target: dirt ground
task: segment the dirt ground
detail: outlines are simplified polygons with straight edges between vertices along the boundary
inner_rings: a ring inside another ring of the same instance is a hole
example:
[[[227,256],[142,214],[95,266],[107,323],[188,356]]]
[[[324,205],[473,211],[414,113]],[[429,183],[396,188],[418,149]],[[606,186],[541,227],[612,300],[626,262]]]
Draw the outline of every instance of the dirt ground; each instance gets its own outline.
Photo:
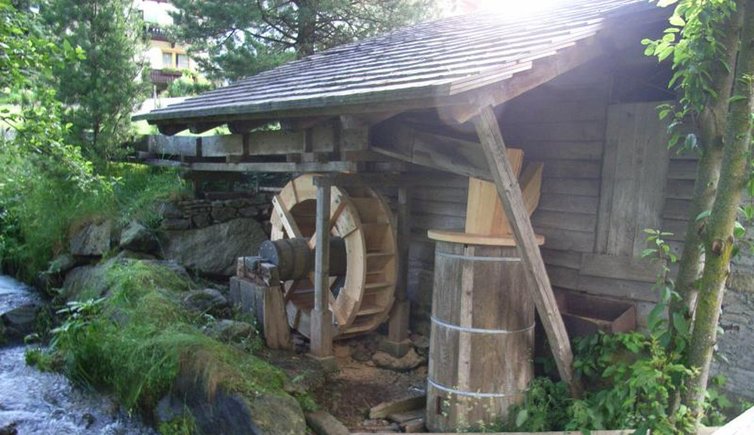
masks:
[[[406,371],[399,371],[377,367],[371,358],[378,349],[380,337],[377,333],[366,336],[335,342],[335,355],[340,370],[327,376],[327,382],[313,392],[317,403],[341,421],[351,430],[364,431],[371,427],[380,427],[379,423],[368,420],[369,409],[383,402],[426,394],[426,376],[427,372],[426,359],[416,368]]]
[[[290,388],[301,388],[311,393],[319,406],[333,415],[351,430],[363,432],[385,425],[382,430],[389,431],[389,422],[368,421],[369,410],[380,403],[426,394],[427,358],[416,368],[406,371],[399,371],[377,367],[371,358],[379,347],[380,334],[369,335],[336,342],[334,346],[336,359],[339,371],[331,373],[323,373],[314,361],[302,354],[295,354],[288,353],[269,356],[272,363],[286,371],[296,384]],[[421,346],[416,349],[421,356],[425,350]]]

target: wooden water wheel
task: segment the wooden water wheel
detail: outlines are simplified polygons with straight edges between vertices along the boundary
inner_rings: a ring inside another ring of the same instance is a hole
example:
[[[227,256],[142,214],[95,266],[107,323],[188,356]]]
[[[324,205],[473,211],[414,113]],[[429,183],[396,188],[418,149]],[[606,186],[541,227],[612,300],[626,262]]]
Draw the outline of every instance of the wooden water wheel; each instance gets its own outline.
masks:
[[[372,331],[385,321],[393,304],[396,278],[396,234],[389,206],[380,194],[368,187],[331,187],[331,214],[329,222],[331,236],[342,239],[345,249],[345,275],[336,275],[338,267],[331,267],[329,304],[337,330],[335,335],[338,339]],[[316,188],[313,183],[313,174],[298,177],[289,182],[273,200],[274,211],[271,217],[271,240],[309,238],[309,247],[314,246],[316,209]],[[311,273],[302,278],[286,281],[283,286],[289,326],[310,337],[310,312],[314,305],[314,287]]]

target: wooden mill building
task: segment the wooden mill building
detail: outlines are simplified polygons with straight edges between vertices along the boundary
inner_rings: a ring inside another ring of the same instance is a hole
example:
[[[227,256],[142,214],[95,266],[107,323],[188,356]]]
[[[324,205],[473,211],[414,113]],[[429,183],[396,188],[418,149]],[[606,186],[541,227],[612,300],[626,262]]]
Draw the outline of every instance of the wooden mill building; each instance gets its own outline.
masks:
[[[388,34],[331,49],[138,117],[156,125],[163,135],[150,143],[151,163],[177,165],[199,175],[220,172],[271,172],[332,174],[326,183],[352,183],[355,177],[384,191],[408,223],[398,233],[405,273],[396,290],[391,336],[401,342],[410,300],[412,328],[428,331],[436,246],[426,235],[429,229],[454,230],[465,228],[469,176],[496,182],[528,272],[534,298],[557,358],[566,365],[570,354],[553,293],[573,296],[579,305],[600,304],[582,296],[597,296],[628,303],[636,309],[639,324],[657,298],[654,266],[639,259],[647,227],[670,231],[677,250],[687,225],[696,167],[695,157],[667,152],[666,127],[657,119],[656,105],[675,97],[667,89],[670,67],[643,55],[642,38],[661,36],[669,12],[643,1],[625,0],[578,1],[525,18],[494,14],[460,16],[405,28]],[[522,210],[521,193],[504,152],[505,146],[522,149],[525,162],[543,162],[540,204],[530,219]],[[182,132],[201,133],[226,124],[231,135],[197,137],[176,135]],[[534,233],[545,237],[540,249],[534,242]],[[279,129],[259,128],[279,124]]]

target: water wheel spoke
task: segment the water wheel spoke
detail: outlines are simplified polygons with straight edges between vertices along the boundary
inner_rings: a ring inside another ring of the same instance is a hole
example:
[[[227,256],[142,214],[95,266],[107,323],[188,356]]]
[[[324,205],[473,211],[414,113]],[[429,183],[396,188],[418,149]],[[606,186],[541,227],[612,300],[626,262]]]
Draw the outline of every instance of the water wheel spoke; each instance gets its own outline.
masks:
[[[275,195],[272,201],[274,209],[280,219],[284,229],[289,238],[295,238],[302,237],[302,234],[289,210],[283,202],[279,195]]]
[[[332,231],[332,228],[336,225],[338,219],[341,215],[346,207],[346,202],[341,200],[333,211],[329,220],[327,228],[328,228],[328,231]],[[315,249],[316,243],[317,234],[316,233],[308,240],[308,245],[311,249]]]

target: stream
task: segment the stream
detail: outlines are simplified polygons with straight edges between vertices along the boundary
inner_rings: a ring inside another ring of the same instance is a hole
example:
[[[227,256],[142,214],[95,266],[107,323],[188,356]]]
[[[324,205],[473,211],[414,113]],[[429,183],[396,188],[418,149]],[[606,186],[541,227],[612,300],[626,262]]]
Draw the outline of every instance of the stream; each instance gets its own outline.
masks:
[[[25,364],[24,355],[27,345],[14,345],[0,348],[0,435],[19,434],[119,434],[155,434],[154,430],[145,425],[136,417],[127,416],[111,399],[98,393],[85,391],[73,385],[63,375],[41,372]],[[20,305],[40,300],[33,289],[7,276],[0,275],[0,314]]]

